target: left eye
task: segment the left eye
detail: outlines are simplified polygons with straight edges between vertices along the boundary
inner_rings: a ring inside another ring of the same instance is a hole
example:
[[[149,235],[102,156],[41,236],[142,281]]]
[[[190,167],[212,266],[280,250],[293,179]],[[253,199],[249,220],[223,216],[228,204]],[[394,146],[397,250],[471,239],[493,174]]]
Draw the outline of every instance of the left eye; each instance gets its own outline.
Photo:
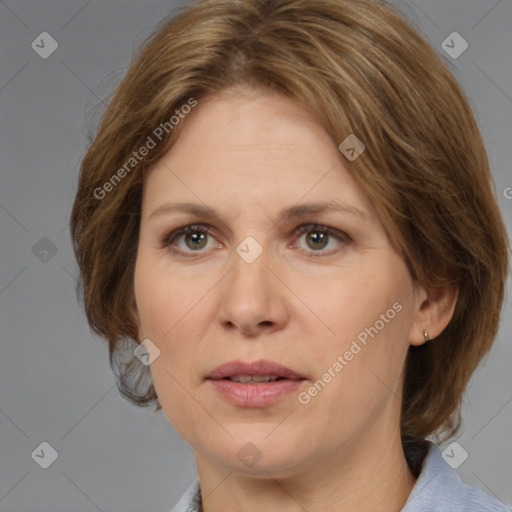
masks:
[[[184,254],[194,252],[204,252],[203,250],[208,244],[208,237],[212,237],[209,225],[187,225],[172,232],[164,236],[161,242],[161,247],[175,246],[172,251]],[[341,245],[349,243],[350,239],[346,234],[342,232],[324,225],[313,224],[299,226],[293,233],[298,241],[304,234],[307,246],[308,247],[299,249],[310,253],[310,257],[326,255],[324,250],[333,237]],[[179,242],[183,241],[185,247],[180,247]]]
[[[326,252],[322,250],[329,244],[331,237],[341,243],[347,243],[349,240],[349,236],[342,232],[329,227],[317,224],[299,226],[295,233],[300,235],[299,240],[304,234],[307,246],[306,251],[310,250],[312,252]],[[315,254],[311,254],[311,256],[318,256]]]

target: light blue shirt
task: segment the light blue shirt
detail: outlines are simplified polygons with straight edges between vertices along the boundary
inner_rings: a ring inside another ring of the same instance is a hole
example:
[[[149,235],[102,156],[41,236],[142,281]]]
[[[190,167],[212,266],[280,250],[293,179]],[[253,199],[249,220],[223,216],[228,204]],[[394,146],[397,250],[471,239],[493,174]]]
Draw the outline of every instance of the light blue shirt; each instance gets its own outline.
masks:
[[[401,512],[510,512],[509,508],[480,489],[463,483],[456,472],[443,460],[440,449],[434,444],[430,442],[430,449],[423,463],[421,472],[409,497]],[[171,512],[198,512],[201,507],[201,497],[199,479],[197,478],[187,489]]]

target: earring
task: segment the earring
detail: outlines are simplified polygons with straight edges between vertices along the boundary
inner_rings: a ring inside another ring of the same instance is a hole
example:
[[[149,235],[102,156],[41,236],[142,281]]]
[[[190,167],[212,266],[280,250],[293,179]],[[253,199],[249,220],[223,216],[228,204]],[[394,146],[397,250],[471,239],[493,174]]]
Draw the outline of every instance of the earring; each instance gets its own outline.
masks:
[[[424,333],[425,342],[428,342],[430,338],[429,337],[428,331],[425,330]]]

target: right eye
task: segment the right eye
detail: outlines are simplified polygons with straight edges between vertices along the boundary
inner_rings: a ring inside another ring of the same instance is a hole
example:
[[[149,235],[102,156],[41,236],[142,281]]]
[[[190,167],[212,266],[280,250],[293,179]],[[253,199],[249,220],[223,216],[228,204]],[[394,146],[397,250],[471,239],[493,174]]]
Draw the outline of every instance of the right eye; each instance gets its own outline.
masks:
[[[187,256],[195,252],[205,252],[201,250],[208,245],[208,238],[211,234],[210,227],[207,225],[195,224],[184,226],[165,235],[160,242],[161,248],[169,247],[171,251],[180,253]],[[182,243],[180,248],[180,242]]]

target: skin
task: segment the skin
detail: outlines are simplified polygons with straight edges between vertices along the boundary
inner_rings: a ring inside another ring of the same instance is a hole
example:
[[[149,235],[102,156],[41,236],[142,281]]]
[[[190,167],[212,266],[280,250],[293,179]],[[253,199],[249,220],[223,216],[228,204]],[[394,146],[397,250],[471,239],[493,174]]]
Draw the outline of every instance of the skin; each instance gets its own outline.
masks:
[[[448,287],[429,292],[412,280],[402,256],[394,250],[372,203],[351,177],[348,163],[320,124],[305,110],[285,96],[238,89],[204,98],[184,122],[183,131],[173,148],[153,167],[144,184],[141,224],[134,280],[140,341],[148,337],[161,351],[151,366],[154,385],[167,418],[194,449],[206,512],[245,511],[401,511],[415,483],[401,448],[399,423],[404,362],[409,345],[423,344],[425,328],[433,339],[446,327],[453,313],[457,291]],[[307,377],[299,391],[308,390],[349,348],[356,336],[372,325],[397,302],[403,309],[307,404],[300,403],[295,392],[266,408],[245,408],[227,403],[204,377],[225,361],[271,359]],[[312,202],[332,201],[348,203],[363,211],[364,218],[351,213],[332,211],[285,220],[277,214],[282,208]],[[165,203],[189,202],[214,209],[219,216],[207,219],[189,213],[171,212],[150,216],[158,207]],[[209,223],[212,231],[205,239],[182,235],[165,248],[159,241],[183,225]],[[248,236],[253,236],[264,252],[249,264],[234,250]],[[345,233],[348,238],[329,236],[325,247],[319,242],[317,229],[293,234],[303,224],[320,224]],[[261,459],[249,468],[236,455],[249,441],[258,449]]]

